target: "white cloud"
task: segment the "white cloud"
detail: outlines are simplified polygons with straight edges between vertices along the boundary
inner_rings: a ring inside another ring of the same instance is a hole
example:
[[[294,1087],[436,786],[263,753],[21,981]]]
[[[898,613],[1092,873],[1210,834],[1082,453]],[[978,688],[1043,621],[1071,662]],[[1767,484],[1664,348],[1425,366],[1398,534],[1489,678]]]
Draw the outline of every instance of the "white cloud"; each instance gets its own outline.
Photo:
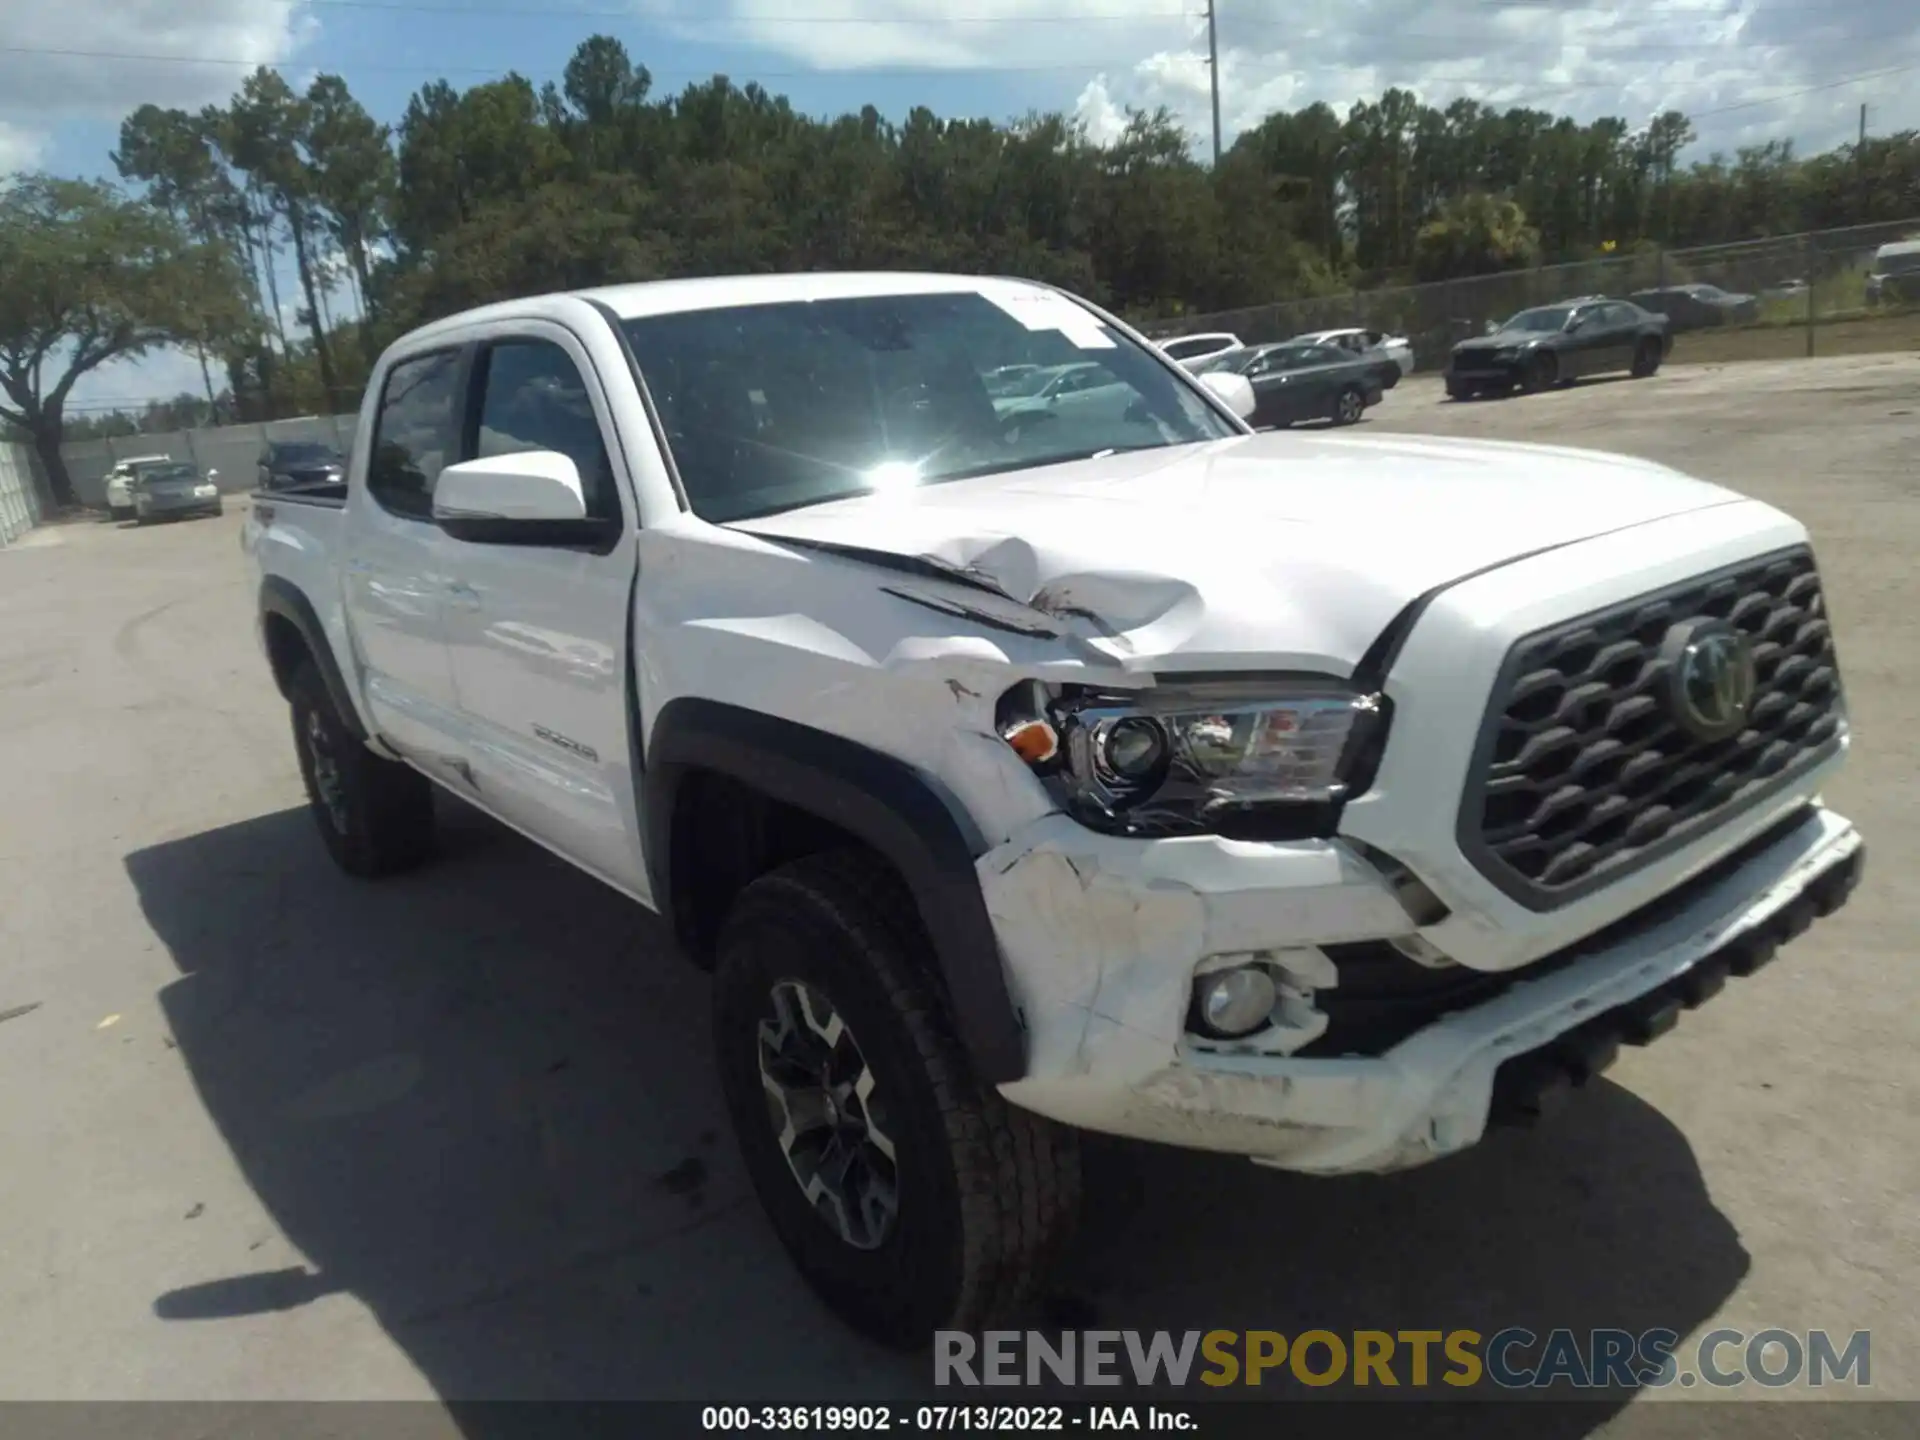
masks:
[[[45,148],[47,138],[44,132],[26,128],[0,119],[0,177],[33,167],[38,161]]]
[[[1362,0],[1339,11],[1340,20],[1284,32],[1258,20],[1239,25],[1222,13],[1222,128],[1227,141],[1274,110],[1327,101],[1338,112],[1395,84],[1438,106],[1463,97],[1590,118],[1618,114],[1636,125],[1670,107],[1693,116],[1700,141],[1694,153],[1789,137],[1803,150],[1828,148],[1853,136],[1860,102],[1869,100],[1877,132],[1920,125],[1920,12],[1906,0],[1837,0],[1820,8],[1801,4],[1757,8],[1744,0],[1686,8],[1643,0],[1568,9],[1529,4],[1443,7],[1418,0]],[[1166,105],[1197,135],[1210,128],[1207,69],[1192,47],[1147,55],[1093,98],[1105,107]],[[1886,72],[1857,84],[1830,83],[1867,72]]]
[[[1178,43],[1191,32],[1194,17],[1180,6],[1196,7],[1200,0],[806,0],[804,20],[783,15],[763,0],[730,0],[699,14],[684,0],[637,0],[636,8],[681,38],[711,41],[718,36],[787,54],[822,70],[857,70],[890,65],[988,72],[1000,67],[1027,70],[1062,62],[1094,69],[1104,62],[1122,69],[1153,49]],[[739,78],[751,79],[751,66]]]
[[[1824,148],[1851,137],[1861,100],[1870,101],[1877,132],[1920,124],[1920,9],[1906,0],[1571,0],[1565,4],[1530,0],[1359,0],[1301,13],[1247,2],[1220,11],[1222,121],[1227,140],[1271,111],[1325,100],[1339,110],[1397,84],[1440,106],[1461,96],[1591,118],[1611,113],[1637,124],[1668,107],[1694,114],[1703,149],[1791,137],[1803,148]],[[1128,106],[1169,106],[1198,137],[1211,128],[1201,0],[809,0],[807,24],[783,17],[763,0],[729,0],[694,19],[685,0],[639,0],[640,7],[689,37],[735,39],[767,47],[825,71],[904,65],[1025,72],[1059,64],[1063,97],[1079,92],[1077,111],[1095,133],[1111,133]],[[1912,66],[1867,82],[1791,94],[1856,74]]]
[[[0,1],[0,119],[0,172],[33,162],[60,121],[79,117],[116,120],[143,103],[192,108],[227,98],[252,65],[286,60],[317,28],[293,0],[7,0]]]

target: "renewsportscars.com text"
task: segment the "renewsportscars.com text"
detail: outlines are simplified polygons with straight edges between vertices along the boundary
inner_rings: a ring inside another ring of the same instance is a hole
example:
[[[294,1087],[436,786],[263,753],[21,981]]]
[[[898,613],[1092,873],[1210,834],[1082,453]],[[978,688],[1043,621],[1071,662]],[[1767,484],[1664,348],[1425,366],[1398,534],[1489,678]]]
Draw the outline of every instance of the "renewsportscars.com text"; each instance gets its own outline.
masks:
[[[936,1386],[1239,1386],[1284,1385],[1416,1388],[1591,1389],[1690,1387],[1871,1386],[1871,1332],[1716,1329],[1681,1349],[1681,1336],[1670,1330],[1556,1329],[1540,1334],[1521,1326],[1485,1333],[1473,1330],[1246,1331],[1036,1331],[937,1332],[933,1353]]]

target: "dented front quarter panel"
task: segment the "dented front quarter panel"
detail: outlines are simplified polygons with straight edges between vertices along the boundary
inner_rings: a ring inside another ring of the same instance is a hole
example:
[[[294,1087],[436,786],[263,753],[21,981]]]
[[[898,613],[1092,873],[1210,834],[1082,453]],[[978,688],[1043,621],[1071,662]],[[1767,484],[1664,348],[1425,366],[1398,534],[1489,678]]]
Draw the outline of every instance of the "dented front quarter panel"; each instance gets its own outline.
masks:
[[[1279,955],[1289,949],[1405,933],[1411,926],[1381,875],[1338,840],[1271,845],[1197,836],[1148,842],[1096,834],[1055,813],[981,858],[976,869],[1001,944],[1010,987],[1029,1028],[1029,1079],[1042,1082],[1095,1073],[1135,1086],[1173,1063],[1180,1050],[1192,977],[1203,959],[1220,955]]]

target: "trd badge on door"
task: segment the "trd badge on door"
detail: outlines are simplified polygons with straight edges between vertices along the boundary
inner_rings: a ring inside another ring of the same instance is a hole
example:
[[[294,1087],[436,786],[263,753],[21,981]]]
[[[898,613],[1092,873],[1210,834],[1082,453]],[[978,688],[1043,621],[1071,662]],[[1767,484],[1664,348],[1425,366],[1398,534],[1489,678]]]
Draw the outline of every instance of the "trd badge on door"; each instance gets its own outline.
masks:
[[[539,725],[533,725],[532,730],[539,738],[597,764],[599,758],[596,750],[591,747]]]

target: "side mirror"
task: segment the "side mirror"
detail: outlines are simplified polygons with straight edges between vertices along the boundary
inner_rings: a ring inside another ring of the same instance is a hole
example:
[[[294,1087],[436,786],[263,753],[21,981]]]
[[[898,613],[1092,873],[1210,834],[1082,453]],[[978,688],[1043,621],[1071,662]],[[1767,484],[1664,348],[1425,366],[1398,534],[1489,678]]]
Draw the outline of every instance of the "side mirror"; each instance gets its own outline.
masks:
[[[212,481],[218,478],[219,472],[216,468],[209,468],[206,472],[206,480]]]
[[[477,544],[571,545],[603,543],[618,533],[619,521],[588,518],[582,481],[571,457],[538,449],[460,462],[442,470],[434,488],[433,518],[448,535]]]
[[[1250,419],[1257,408],[1257,397],[1253,386],[1247,378],[1241,375],[1222,371],[1209,371],[1199,377],[1202,384],[1227,405],[1239,419]]]
[[[1498,332],[1498,322],[1490,319],[1484,323],[1483,333],[1491,335]]]

